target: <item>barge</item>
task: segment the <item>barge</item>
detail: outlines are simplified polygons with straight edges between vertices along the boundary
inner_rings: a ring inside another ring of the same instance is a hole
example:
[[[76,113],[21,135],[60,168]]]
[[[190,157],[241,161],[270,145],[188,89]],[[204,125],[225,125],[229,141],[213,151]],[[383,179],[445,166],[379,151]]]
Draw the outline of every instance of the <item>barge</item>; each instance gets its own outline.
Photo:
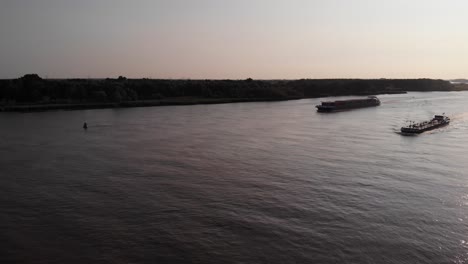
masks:
[[[345,100],[331,101],[327,101],[321,102],[321,105],[317,105],[316,107],[318,112],[330,112],[341,111],[351,109],[376,106],[380,105],[380,100],[375,96],[369,96],[368,98],[358,99]]]

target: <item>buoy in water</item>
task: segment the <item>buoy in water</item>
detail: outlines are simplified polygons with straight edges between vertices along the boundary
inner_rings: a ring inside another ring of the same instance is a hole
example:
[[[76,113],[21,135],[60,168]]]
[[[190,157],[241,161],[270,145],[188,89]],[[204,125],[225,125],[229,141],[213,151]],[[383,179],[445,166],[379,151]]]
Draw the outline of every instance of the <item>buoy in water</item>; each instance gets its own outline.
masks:
[[[85,131],[88,127],[86,121],[83,125],[83,129],[85,129]]]

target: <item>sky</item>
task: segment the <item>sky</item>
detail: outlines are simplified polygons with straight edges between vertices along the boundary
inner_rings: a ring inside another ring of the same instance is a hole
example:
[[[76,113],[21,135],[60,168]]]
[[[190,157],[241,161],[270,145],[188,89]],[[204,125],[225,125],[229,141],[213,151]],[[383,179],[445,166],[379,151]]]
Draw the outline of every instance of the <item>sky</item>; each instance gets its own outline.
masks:
[[[446,79],[468,77],[468,1],[462,0],[174,0],[0,0],[0,78],[16,78],[28,73],[35,73],[48,78],[98,78],[124,76],[132,78],[207,79],[246,79],[355,78],[435,78]]]

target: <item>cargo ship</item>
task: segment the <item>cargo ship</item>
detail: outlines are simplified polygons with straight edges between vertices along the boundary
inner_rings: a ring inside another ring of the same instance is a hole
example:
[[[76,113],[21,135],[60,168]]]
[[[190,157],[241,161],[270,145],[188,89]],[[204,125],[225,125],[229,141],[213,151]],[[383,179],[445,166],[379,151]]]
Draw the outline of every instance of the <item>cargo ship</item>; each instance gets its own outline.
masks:
[[[435,115],[434,118],[429,121],[427,121],[419,123],[413,123],[408,126],[400,128],[402,133],[413,134],[418,134],[444,126],[448,125],[450,122],[450,118],[444,115]]]
[[[373,96],[369,96],[368,98],[360,99],[343,100],[335,101],[327,101],[321,102],[321,105],[317,105],[317,111],[320,112],[329,112],[340,111],[357,108],[369,107],[376,106],[380,105],[380,101],[377,97]]]

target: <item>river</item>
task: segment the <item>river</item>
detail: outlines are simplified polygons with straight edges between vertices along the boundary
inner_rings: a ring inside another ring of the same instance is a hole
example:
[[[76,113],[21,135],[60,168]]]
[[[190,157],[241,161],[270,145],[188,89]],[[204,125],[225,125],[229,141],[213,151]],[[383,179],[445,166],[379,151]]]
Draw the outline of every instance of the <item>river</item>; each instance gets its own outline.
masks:
[[[382,106],[335,113],[317,113],[315,107],[322,99],[227,104],[45,112],[37,113],[0,113],[0,221],[0,263],[468,263],[468,92],[413,92],[406,94],[381,95]],[[425,121],[442,112],[453,119],[449,126],[416,136],[402,136],[397,131],[410,120]],[[88,122],[88,130],[81,129],[84,122]]]

